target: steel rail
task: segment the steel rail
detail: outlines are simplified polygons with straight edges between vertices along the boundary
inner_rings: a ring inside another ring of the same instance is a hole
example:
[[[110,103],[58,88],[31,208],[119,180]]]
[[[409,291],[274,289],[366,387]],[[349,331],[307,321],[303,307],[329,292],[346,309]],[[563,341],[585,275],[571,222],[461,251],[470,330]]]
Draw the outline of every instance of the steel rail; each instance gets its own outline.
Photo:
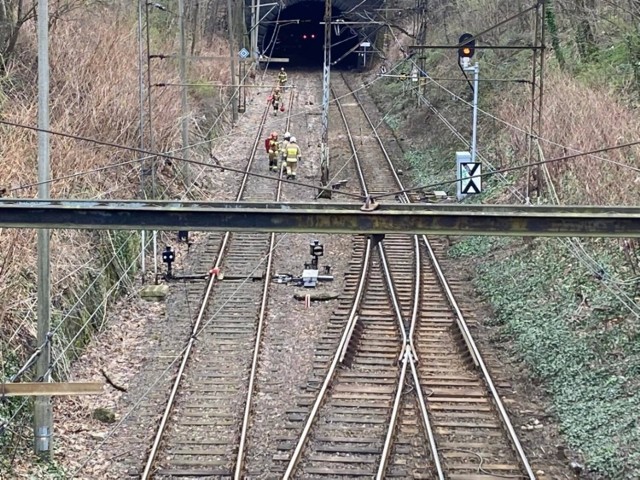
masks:
[[[400,188],[404,190],[404,187],[396,172],[392,161],[378,134],[375,126],[371,120],[368,114],[361,104],[356,93],[352,92],[353,95],[362,111],[367,119],[382,150],[389,166],[396,181]],[[478,366],[478,362],[472,349],[468,330],[463,328],[459,319],[460,319],[462,315],[455,299],[452,295],[448,295],[449,301],[456,312],[457,320],[462,332],[463,338],[473,358],[475,365]],[[411,202],[406,192],[402,193],[405,203],[411,203]]]
[[[273,262],[273,253],[275,246],[276,233],[271,233],[270,238],[267,263],[265,271],[265,279],[260,310],[258,317],[258,324],[256,334],[256,338],[252,360],[247,397],[245,403],[245,407],[241,430],[239,446],[237,456],[234,480],[242,480],[243,476],[244,459],[248,433],[254,388],[256,379],[261,344],[268,299],[268,293]],[[290,94],[285,131],[289,130],[291,118],[291,109],[293,104],[294,92],[292,87]],[[279,181],[277,184],[275,202],[279,202],[281,197],[283,182]],[[279,179],[282,180],[284,169],[282,164],[279,170]]]
[[[378,249],[384,274],[388,289],[389,295],[390,296],[400,331],[401,331],[403,342],[401,352],[399,358],[402,358],[404,351],[408,344],[408,338],[402,312],[394,286],[394,284],[389,265],[384,248],[383,248],[382,243],[378,243]],[[420,292],[415,290],[414,290],[414,294]]]
[[[456,315],[458,318],[458,323],[464,330],[468,336],[470,343],[471,352],[477,360],[478,366],[482,372],[484,379],[490,391],[505,427],[515,447],[521,462],[527,473],[530,480],[536,479],[528,460],[507,413],[503,403],[496,389],[489,372],[475,343],[469,331],[466,321],[459,309],[456,309]],[[453,297],[453,295],[433,250],[426,236],[424,234],[422,238],[431,258],[439,279],[443,287],[446,291],[448,297]]]
[[[211,274],[208,283],[207,288],[203,297],[198,315],[192,329],[191,335],[186,348],[183,352],[180,366],[177,373],[162,417],[158,426],[154,440],[146,462],[144,470],[141,476],[141,480],[146,480],[150,477],[152,468],[159,451],[159,447],[175,402],[176,396],[180,385],[199,329],[207,306],[209,301],[210,295],[217,278],[215,274]],[[256,153],[269,110],[269,106],[267,106],[263,114],[260,127],[252,148],[251,153],[236,200],[239,201],[242,197]],[[219,252],[214,268],[219,268],[226,249],[231,232],[226,232],[222,243]]]
[[[434,251],[425,234],[421,236],[428,251],[431,261],[437,273],[438,278],[447,296],[449,302],[456,315],[456,320],[470,353],[474,360],[475,365],[481,369],[485,382],[491,393],[504,425],[515,448],[521,463],[531,480],[536,479],[528,460],[507,413],[479,351],[472,337],[467,324],[444,275]],[[401,181],[395,172],[395,168],[381,141],[373,123],[361,104],[355,92],[352,92],[369,123],[382,149],[399,186],[404,189]],[[420,385],[416,382],[416,389],[419,395],[425,426],[429,426],[428,413]],[[435,447],[435,439],[432,435],[430,426],[427,428],[431,441]],[[419,377],[412,361],[412,369],[414,373],[414,380],[418,381]],[[403,192],[405,199],[409,202],[408,196]],[[441,470],[438,475],[442,475]]]
[[[421,272],[421,258],[418,237],[414,235],[414,247],[416,252],[415,261],[415,273],[414,271],[415,287],[417,293],[414,297],[414,302],[408,336],[413,360],[417,363],[418,361],[418,357],[414,343],[414,336],[420,307],[419,303],[420,299],[420,294],[422,289]]]
[[[403,342],[400,356],[402,359],[402,369],[398,380],[396,393],[385,440],[382,452],[376,479],[381,480],[384,478],[392,444],[399,411],[400,404],[405,384],[407,364],[411,357],[411,353],[407,351],[408,339],[402,313],[394,286],[393,280],[383,245],[379,242],[378,247],[379,253],[388,289],[402,336]],[[414,289],[414,298],[419,294],[419,290]]]
[[[282,480],[287,480],[291,478],[300,459],[301,454],[310,431],[338,365],[343,350],[348,342],[352,328],[358,318],[357,312],[361,301],[368,273],[372,247],[372,241],[369,237],[366,244],[361,275],[352,307],[342,336],[340,342],[321,388],[312,409],[306,422],[302,433],[299,438]]]
[[[423,426],[426,432],[433,461],[436,471],[438,480],[444,480],[445,478],[438,451],[437,443],[432,428],[428,410],[424,397],[422,387],[416,366],[419,360],[414,343],[414,336],[418,320],[419,312],[420,308],[419,303],[419,294],[414,297],[414,307],[411,320],[409,333],[410,351],[410,363],[414,385],[418,396],[418,404],[422,418]],[[422,287],[421,277],[421,257],[419,245],[418,236],[414,234],[414,244],[416,248],[416,267],[415,276],[416,288],[421,291]]]
[[[431,425],[419,378],[416,373],[416,365],[418,358],[414,343],[414,335],[419,313],[419,303],[422,284],[421,279],[421,252],[419,246],[418,238],[415,234],[413,238],[415,258],[413,303],[408,336],[404,328],[401,310],[397,309],[403,336],[403,346],[401,353],[403,364],[398,381],[398,386],[391,417],[376,478],[378,480],[384,478],[390,452],[393,441],[393,437],[406,377],[407,364],[411,365],[415,387],[418,393],[419,406],[424,426],[428,437],[429,445],[439,480],[444,480],[444,475],[438,453],[437,446]],[[402,189],[404,188],[397,174],[392,161],[374,125],[355,92],[351,88],[341,73],[343,81],[351,93],[370,126],[397,185]],[[392,279],[390,275],[382,243],[379,244],[381,258],[384,265],[387,283],[394,303],[394,308],[398,306]],[[403,192],[400,198],[402,203],[411,203],[407,193]],[[340,102],[336,98],[336,102],[342,115],[343,121],[347,125],[346,119],[340,106]],[[358,157],[354,147],[354,158],[360,172],[361,170]],[[364,178],[361,174],[361,181],[365,190]]]
[[[415,388],[417,393],[420,410],[422,417],[423,425],[426,431],[438,477],[438,480],[444,480],[445,477],[437,450],[437,445],[429,417],[427,405],[425,400],[416,366],[417,361],[411,361],[410,363],[412,372],[412,376],[415,384]]]
[[[331,92],[334,97],[336,107],[337,106],[345,127],[347,133],[347,137],[350,145],[353,152],[353,158],[355,162],[355,166],[357,171],[362,189],[365,196],[368,197],[369,195],[364,176],[358,156],[356,147],[355,147],[349,126],[340,101],[340,97],[334,91],[333,87],[331,87]]]
[[[376,480],[384,480],[391,449],[393,442],[393,438],[398,417],[405,384],[407,368],[411,354],[406,348],[402,350],[402,366],[398,381],[398,386],[395,397],[388,428],[376,476]]]
[[[502,421],[512,442],[515,447],[520,461],[530,479],[535,480],[535,476],[520,442],[484,362],[472,336],[465,319],[451,290],[437,258],[426,235],[422,235],[422,239],[429,253],[430,259],[436,271],[439,281],[456,316],[456,322],[462,334],[464,340],[476,366],[481,369],[484,379],[498,409]],[[435,437],[429,421],[428,411],[420,383],[420,379],[415,364],[418,360],[417,354],[411,362],[411,368],[418,396],[422,418],[430,443],[439,478],[444,480],[444,474],[439,459]],[[404,189],[402,182],[396,174],[391,159],[383,145],[373,123],[359,101],[358,104],[367,118],[383,151],[395,178],[400,188]],[[415,317],[412,322],[409,338],[412,346],[417,318]],[[405,202],[410,204],[410,200],[406,193],[402,193]],[[354,92],[354,97],[358,97]]]

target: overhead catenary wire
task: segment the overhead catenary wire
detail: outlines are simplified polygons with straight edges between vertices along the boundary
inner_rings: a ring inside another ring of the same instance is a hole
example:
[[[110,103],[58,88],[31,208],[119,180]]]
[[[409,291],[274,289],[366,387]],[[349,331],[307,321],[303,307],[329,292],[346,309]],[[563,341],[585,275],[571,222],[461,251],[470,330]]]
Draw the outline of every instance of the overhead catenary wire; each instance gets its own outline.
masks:
[[[151,152],[146,152],[141,149],[134,149],[114,144],[110,146],[126,149],[133,151],[137,151],[137,153],[148,153],[148,157],[125,162],[119,162],[118,164],[91,170],[92,171],[84,172],[63,177],[66,179],[98,172],[111,168],[115,168],[120,166],[139,162],[147,158],[151,158],[159,156],[166,158],[168,156]],[[29,399],[25,399],[21,405],[21,406],[16,409],[10,419],[0,424],[0,436],[6,428],[7,430],[8,427],[27,404]],[[55,362],[50,362],[48,371],[51,371],[54,365],[61,359],[68,348],[72,345],[73,341],[72,340]],[[34,352],[34,353],[26,366],[17,373],[22,374],[24,370],[29,368],[29,363],[39,357],[39,352]],[[39,182],[35,184],[24,187],[27,188],[43,184],[48,184],[54,181],[63,179],[61,177],[56,179],[52,179],[45,182]],[[62,136],[83,140],[92,141],[89,139],[85,139],[67,134],[59,134]],[[140,256],[139,254],[126,271],[128,272],[137,261]],[[211,132],[221,117],[220,115],[207,134]],[[91,143],[106,145],[107,142],[94,141]],[[211,165],[201,162],[197,162],[202,166],[206,167]],[[45,129],[44,132],[56,135],[59,132],[47,132]],[[109,293],[101,304],[107,301],[109,297]],[[116,287],[122,281],[121,277],[116,284]],[[97,309],[95,309],[89,320],[94,316]],[[88,323],[87,321],[80,331],[82,331]],[[186,159],[172,158],[175,160],[184,160]],[[10,190],[12,191],[20,189],[20,187]],[[50,334],[47,338],[48,342],[51,338]],[[0,123],[11,124],[8,122],[4,122],[0,121]],[[151,240],[148,240],[147,245],[151,243]],[[115,258],[115,254],[111,259],[110,262]],[[226,169],[232,171],[234,169],[228,168]],[[59,328],[62,323],[60,323],[57,328]],[[15,127],[20,125],[14,124]],[[42,347],[37,350],[41,351]],[[133,232],[129,235],[132,236]],[[207,144],[208,142],[202,142]],[[36,129],[34,130],[41,131]],[[113,289],[109,292],[113,291]],[[75,338],[77,338],[77,334]]]
[[[126,244],[126,242],[123,242],[119,249],[103,267],[101,271],[96,275],[92,282],[79,297],[74,305],[69,309],[67,313],[59,322],[55,329],[50,334],[47,340],[44,344],[37,347],[35,352],[19,370],[17,374],[13,376],[13,381],[23,374],[33,363],[38,357],[44,346],[49,340],[49,338],[61,328],[67,318],[69,318],[71,314],[79,304],[80,302],[91,288],[99,279],[109,266],[116,258],[118,253],[120,253]],[[121,162],[115,165],[116,166],[139,162],[141,160],[155,156],[150,154],[148,157],[125,162]],[[89,320],[94,316],[97,311],[108,298],[113,289],[112,289],[106,296],[104,301],[91,313]],[[138,255],[124,273],[127,273],[137,261],[141,257]],[[84,173],[92,173],[103,170],[110,167],[101,167]],[[72,346],[73,340],[63,349],[63,354]],[[79,173],[74,174],[63,178],[69,178],[79,175]],[[87,326],[88,322],[87,320],[81,329],[81,331]],[[196,179],[206,170],[203,168]],[[188,195],[189,191],[187,191],[184,196]],[[147,243],[148,246],[151,241],[150,239]],[[193,183],[191,187],[192,188],[196,185]],[[129,237],[130,239],[133,234],[132,232]],[[174,178],[172,183],[174,183],[176,179]],[[18,332],[14,332],[12,337]],[[120,279],[116,285],[119,285]],[[165,192],[169,187],[168,185]]]
[[[158,152],[154,153],[134,147],[123,146],[94,139],[90,139],[66,133],[47,130],[48,133],[74,139],[86,141],[105,146],[108,146],[138,153],[142,153],[171,160],[184,162],[209,168],[222,169],[237,173],[244,174],[245,172],[241,170],[221,163],[214,165],[191,159],[187,159]],[[296,185],[314,189],[323,188],[326,190],[331,190],[328,188],[316,186],[318,185],[306,184],[301,182],[288,180],[284,179],[280,180],[274,177],[268,175],[257,173],[249,173],[246,175],[265,179],[276,182],[281,181],[287,183],[292,183]],[[37,131],[41,130],[36,127],[0,120],[0,124],[4,124],[8,125]],[[335,192],[346,196],[360,199],[361,195],[354,194],[347,192]],[[29,188],[41,183],[49,183],[54,180],[49,180],[46,182],[40,182],[36,184],[28,184]],[[25,185],[20,187],[14,187],[11,191],[27,188]],[[134,161],[138,162],[139,158]]]
[[[182,351],[178,352],[173,360],[159,376],[153,384],[145,391],[137,402],[122,418],[114,428],[110,431],[102,442],[88,455],[77,469],[72,473],[72,478],[87,464],[93,453],[101,449],[108,439],[137,408],[140,404],[155,387],[159,382],[172,368],[182,356],[189,346],[185,346]],[[274,243],[273,248],[261,258],[251,272],[250,271],[237,288],[230,295],[210,318],[201,326],[199,330],[193,332],[191,338],[196,339],[207,327],[236,295],[253,276],[254,272],[262,265],[277,248],[287,235],[283,235],[278,241]]]
[[[5,430],[9,430],[9,427],[30,401],[27,397],[13,413],[11,417],[0,423],[0,436]],[[33,365],[33,361],[39,356],[43,346],[39,346],[27,362],[21,369],[25,371]],[[106,270],[106,269],[116,256],[115,254],[98,274],[90,286],[83,292],[82,297]],[[84,329],[90,319],[94,316],[96,312],[108,298],[113,289],[112,288],[103,301],[90,315],[90,317],[81,328]],[[60,328],[64,321],[70,315],[66,315],[60,322],[54,331],[46,338],[50,342],[58,328]],[[140,252],[132,261],[130,266],[127,271],[131,269],[132,266],[136,264],[141,256]],[[148,239],[146,245],[147,248],[152,243],[152,239]],[[65,347],[65,352],[72,345],[73,340]],[[125,240],[119,251],[128,243]],[[129,240],[135,233],[131,232],[128,238]],[[115,287],[122,283],[120,278]],[[185,192],[185,196],[189,194],[189,189]],[[51,369],[55,365],[50,362]],[[61,358],[59,356],[55,363]],[[40,377],[37,381],[42,381]],[[22,370],[20,374],[25,373]]]
[[[0,424],[0,436],[3,432],[14,421],[30,400],[25,399],[19,407],[14,412],[11,417]],[[41,344],[30,358],[15,376],[17,378],[33,365],[33,361],[39,356],[43,347]],[[82,294],[81,299],[92,286],[106,270],[106,269],[116,256],[115,253],[109,261],[97,275],[92,284],[88,286]],[[67,314],[60,322],[54,331],[47,337],[47,341],[50,341],[57,330],[61,327],[65,320],[71,314]],[[135,265],[141,256],[140,252],[132,261],[130,266],[126,271],[130,270],[131,266]],[[94,316],[96,311],[102,306],[102,302],[90,315],[90,320]],[[188,195],[190,190],[196,185],[192,184],[183,195],[183,197]],[[153,241],[148,238],[146,246],[149,246]],[[120,252],[127,242],[125,240],[119,250]],[[73,342],[72,340],[65,348],[65,352]],[[131,232],[128,238],[129,240],[135,233]],[[113,289],[106,295],[107,300],[109,296]],[[77,303],[69,310],[73,311]],[[86,328],[88,320],[82,328]],[[200,175],[206,170],[202,169]],[[169,188],[169,184],[165,190]],[[121,282],[119,281],[116,287]],[[174,178],[172,184],[176,179]]]
[[[562,244],[579,260],[586,264],[585,266],[593,273],[601,271],[604,268],[592,257],[586,251],[581,241],[577,238],[570,238],[568,239],[560,239]],[[619,302],[629,310],[636,318],[640,318],[640,305],[632,298],[618,285],[610,286],[607,277],[601,279],[603,284]],[[543,166],[543,171],[547,179],[553,199],[557,205],[560,202],[555,186],[551,180],[551,176],[546,166]],[[540,152],[543,158],[544,158],[543,152]]]
[[[45,182],[35,182],[14,187],[7,190],[10,192],[35,187],[43,183],[50,183],[65,179],[86,175],[102,171],[108,168],[116,168],[123,165],[138,163],[146,159],[157,157],[164,158],[170,160],[186,162],[208,168],[220,168],[237,173],[243,173],[245,172],[228,166],[212,156],[218,163],[214,165],[190,159],[181,158],[170,154],[170,152],[176,152],[184,149],[178,149],[168,152],[154,152],[143,149],[132,147],[73,134],[51,130],[46,130],[49,134],[91,143],[99,145],[146,155],[146,157],[142,157],[134,160],[124,162],[120,162],[99,168],[67,175],[62,177],[57,177],[50,179]],[[0,119],[0,124],[36,131],[41,130],[36,127]],[[300,186],[316,189],[321,188],[316,185],[311,185],[298,182],[291,182],[283,179],[282,181],[293,183]],[[377,78],[369,82],[364,84],[355,91],[367,88],[372,84],[380,80]],[[248,173],[248,175],[271,179],[273,181],[277,181],[277,179],[256,173]],[[343,192],[336,192],[336,193],[356,198],[360,198],[362,196]],[[307,112],[302,112],[298,114],[292,114],[292,117],[301,116],[305,116]],[[191,145],[192,147],[212,141],[209,140]],[[332,103],[337,100],[331,100]]]
[[[544,137],[537,137],[538,140],[561,148],[586,155],[594,156],[594,158],[626,168],[640,173],[640,168],[639,168],[610,159],[594,155],[590,152],[582,152],[574,147],[566,146]],[[478,112],[479,112],[501,123],[522,133],[528,134],[528,131],[496,116],[478,107]],[[472,108],[472,104],[452,91],[436,81],[424,71],[420,70],[431,82],[468,106]]]
[[[603,269],[601,265],[592,257],[586,251],[582,243],[577,239],[563,239],[561,241],[579,261],[583,263],[586,269],[597,277]],[[634,316],[638,317],[638,312],[640,309],[637,302],[632,298],[623,289],[616,285],[612,287],[607,281],[607,278],[602,278],[603,284],[607,290],[611,292],[621,304],[627,308]],[[592,154],[597,152],[579,152],[585,155],[590,155],[598,159],[606,161],[634,170],[640,171],[640,169]],[[511,127],[519,130],[525,133],[525,130],[500,119],[486,112],[482,112]],[[430,103],[427,99],[421,96],[440,118],[447,124],[448,122],[437,111]],[[471,104],[444,87],[438,84],[446,91],[471,106]],[[561,145],[546,139],[541,139],[564,148],[567,150],[580,151],[575,149]],[[418,68],[420,67],[411,59],[409,60]],[[448,125],[450,129],[455,130],[449,123]],[[487,160],[483,160],[488,164],[493,167]],[[547,171],[545,163],[542,167]],[[520,193],[516,191],[516,194],[521,197]],[[461,138],[464,142],[468,145],[467,141]],[[493,173],[499,173],[494,171]]]
[[[570,251],[585,267],[589,271],[598,277],[603,269],[601,265],[592,257],[588,254],[579,240],[575,239],[572,245],[571,240],[561,240]],[[608,278],[603,278],[603,283],[608,290],[633,314],[637,316],[638,304],[618,285],[612,286],[607,283]],[[457,134],[462,141],[468,145],[468,142],[455,132],[455,128],[440,114],[426,98],[420,95],[423,99],[445,124]],[[511,127],[526,133],[524,129],[520,128],[483,111],[482,112]],[[436,82],[435,83],[450,94],[459,99],[471,107],[471,104],[454,93],[450,90]],[[628,168],[635,169],[634,167],[595,155],[593,157],[619,165]],[[561,145],[546,139],[541,139],[562,147],[566,150],[580,151],[575,149]],[[415,60],[408,58],[419,70],[428,76],[416,63]],[[515,193],[518,197],[523,198],[519,192],[510,186],[510,190]],[[398,38],[393,32],[391,32],[397,44],[400,45]],[[482,160],[495,169],[487,159]],[[545,164],[543,168],[547,171]]]
[[[117,256],[124,248],[128,244],[125,240],[120,247],[103,266],[101,270],[96,274],[93,280],[77,298],[76,302],[68,310],[65,316],[61,318],[56,326],[47,338],[46,342],[49,342],[50,340],[64,324],[65,320],[70,317],[72,313],[80,303],[85,296],[106,271],[113,261],[116,260]],[[12,382],[16,381],[26,370],[32,366],[34,361],[38,357],[45,344],[38,346],[33,354],[10,380]],[[88,265],[93,260],[90,260],[64,277],[56,281],[55,286],[80,269]],[[132,262],[125,272],[126,273],[135,265],[140,257],[140,253],[138,256],[132,260]],[[103,303],[101,303],[90,315],[89,321],[92,318]],[[24,323],[23,321],[11,338],[15,336]],[[73,339],[64,350],[65,352],[73,342]],[[147,246],[151,244],[152,240],[150,238],[147,242]],[[113,289],[104,297],[108,298]],[[134,233],[132,232],[127,239],[130,239]],[[189,194],[189,188],[184,195],[185,196]],[[83,329],[87,326],[88,320],[82,328]],[[206,171],[202,169],[199,175]],[[196,185],[193,183],[191,189]],[[171,187],[168,185],[165,190]],[[120,282],[115,285],[118,286]],[[175,182],[175,178],[172,180]]]
[[[70,478],[74,478],[86,465],[96,452],[100,450],[106,442],[124,422],[140,405],[148,396],[179,360],[187,347],[186,346],[176,354],[169,365],[163,371],[158,374],[156,379],[153,384],[148,387],[134,405],[122,416],[120,420],[105,437],[85,458],[77,469],[72,474]],[[199,330],[193,333],[193,338],[197,339],[217,317],[218,315],[226,306],[244,287],[248,281],[252,279],[254,274],[262,265],[273,252],[275,252],[281,243],[288,235],[283,235],[274,245],[274,247],[262,256],[256,265],[246,276],[238,286],[221,305],[201,327]]]
[[[483,178],[498,174],[520,170],[528,167],[542,165],[564,161],[596,153],[600,153],[633,146],[640,145],[640,140],[623,144],[611,146],[585,152],[578,153],[541,161],[527,163],[527,164],[499,169],[492,172],[486,173],[479,175],[474,175],[473,178]],[[451,180],[411,187],[406,189],[393,192],[384,193],[375,195],[374,199],[378,199],[401,194],[431,189],[436,187],[458,183],[464,181],[464,179]]]
[[[135,410],[156,386],[162,377],[164,377],[178,360],[183,352],[179,352],[171,363],[160,375],[156,380],[142,395],[138,401],[120,420],[116,426],[112,429],[98,446],[84,459],[79,467],[73,472],[72,477],[76,476],[86,465],[95,452],[100,449],[113,434]],[[240,284],[236,291],[231,293],[230,297],[210,318],[201,328],[200,330],[194,333],[195,337],[199,336],[217,316],[217,315],[224,307],[235,295],[251,277],[253,273],[267,258],[267,253],[256,266],[253,271],[248,274],[246,279]],[[287,236],[283,235],[274,247],[273,252],[279,245]]]
[[[583,264],[586,269],[597,277],[603,269],[601,265],[592,257],[587,253],[582,244],[578,239],[574,239],[574,243],[569,239],[563,239],[562,242],[569,250],[574,257]],[[602,278],[603,284],[631,313],[637,316],[640,309],[634,299],[630,298],[628,294],[618,285],[610,286],[607,278]],[[448,120],[447,121],[424,96],[419,95],[445,124],[449,128],[467,145],[469,144],[455,129]],[[471,106],[471,104],[436,82],[435,83],[456,98],[461,100]],[[485,112],[483,112],[509,126],[524,132],[526,131]],[[512,187],[508,188],[520,199],[524,198],[521,193]],[[398,38],[392,31],[395,42],[402,48]],[[410,57],[409,60],[422,72],[426,74]],[[495,168],[487,159],[482,160],[495,170]],[[591,155],[597,158],[607,161],[611,160],[595,155]],[[548,175],[547,165],[543,165],[544,170]],[[556,144],[570,150],[577,151],[579,150],[566,147]],[[627,165],[619,164],[630,168],[634,168]],[[612,161],[611,162],[618,164],[618,162]],[[504,175],[500,174],[505,180]]]
[[[421,73],[434,84],[465,104],[470,107],[474,107],[471,103],[436,81],[436,79],[432,77],[416,63],[413,59],[408,56],[406,57],[417,69]],[[519,131],[529,135],[528,131],[502,119],[478,107],[479,112],[493,119]],[[544,137],[536,137],[541,141],[569,150],[576,152],[580,152],[580,150],[560,144]],[[596,156],[596,158],[627,168],[640,172],[640,170],[632,166],[601,157]],[[527,11],[522,11],[509,19],[476,35],[476,39],[504,23],[517,17]],[[405,50],[395,33],[390,28],[390,31],[394,38],[395,43],[399,46],[400,51],[405,52]],[[538,5],[536,4],[526,10],[532,10]]]
[[[535,162],[531,162],[518,166],[508,167],[479,175],[475,175],[474,178],[483,178],[498,174],[520,170],[530,167],[569,160],[576,158],[633,146],[640,145],[640,140],[623,144],[611,146],[593,150]],[[374,199],[378,199],[405,193],[409,193],[457,183],[463,181],[459,179],[415,186],[399,191],[376,194]],[[209,168],[222,169],[244,174],[242,170],[227,166],[220,163],[215,165],[190,159],[186,159],[161,153],[156,153],[152,155],[176,161],[182,161]],[[283,179],[279,180],[274,177],[257,173],[248,173],[248,175],[265,179],[272,181],[281,181],[316,190],[319,189],[330,190],[329,188],[293,181]],[[138,152],[147,153],[151,153],[132,147],[119,146],[91,139],[77,138],[81,140],[93,141],[96,143]],[[332,192],[353,198],[363,199],[363,195],[341,191],[331,190]],[[33,130],[40,130],[36,127],[28,126],[0,120],[0,124],[2,123]],[[59,132],[51,131],[50,133],[70,137],[77,137],[73,135]],[[15,187],[14,190],[27,187]],[[629,167],[639,171],[634,167]]]
[[[158,383],[170,370],[183,354],[187,347],[177,354],[173,360],[159,376],[153,384],[143,393],[141,397],[121,419],[115,427],[111,430],[100,444],[88,455],[77,469],[72,473],[72,479],[87,464],[93,453],[101,449],[108,439],[137,408],[140,404],[155,387]],[[238,287],[230,296],[201,328],[198,332],[194,332],[193,337],[196,338],[207,326],[210,322],[214,320],[218,313],[225,308],[226,304],[233,299],[237,292],[241,290],[246,282],[251,278],[253,274],[268,257],[279,245],[286,235],[285,235],[274,245],[273,249],[264,256]]]
[[[464,137],[452,124],[449,120],[444,117],[427,98],[420,94],[420,97],[438,117],[465,145],[470,146],[470,142],[464,138]],[[497,169],[492,163],[481,154],[477,153],[478,157],[495,172]],[[524,196],[516,189],[512,187],[508,187],[514,195],[521,200],[524,200]],[[403,48],[396,34],[391,30],[390,30],[395,42],[402,52]],[[503,174],[499,173],[498,175],[504,182],[508,182],[507,177]],[[411,58],[405,59],[408,60],[421,71],[417,63]]]

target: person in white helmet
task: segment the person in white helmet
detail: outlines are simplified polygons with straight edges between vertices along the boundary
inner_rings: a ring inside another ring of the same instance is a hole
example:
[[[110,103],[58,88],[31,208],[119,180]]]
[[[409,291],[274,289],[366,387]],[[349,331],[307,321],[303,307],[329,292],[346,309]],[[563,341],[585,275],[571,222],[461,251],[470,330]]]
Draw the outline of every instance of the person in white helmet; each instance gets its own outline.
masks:
[[[283,91],[286,91],[287,75],[284,68],[282,66],[281,70],[278,75],[278,83],[280,87],[281,87]]]
[[[291,136],[286,150],[287,154],[286,160],[287,172],[287,179],[291,180],[296,178],[296,173],[298,161],[301,159],[301,151],[297,143],[296,137]]]
[[[281,160],[281,166],[286,166],[287,153],[287,149],[291,136],[290,132],[286,132],[283,137],[283,141],[281,143],[281,148],[280,152]]]

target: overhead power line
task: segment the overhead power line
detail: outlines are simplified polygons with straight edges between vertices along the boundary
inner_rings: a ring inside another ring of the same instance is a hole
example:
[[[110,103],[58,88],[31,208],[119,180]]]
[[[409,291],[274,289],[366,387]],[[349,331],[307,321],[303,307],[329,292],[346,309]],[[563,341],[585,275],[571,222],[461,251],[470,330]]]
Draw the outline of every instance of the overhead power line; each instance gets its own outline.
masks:
[[[633,146],[640,145],[640,140],[632,142],[603,148],[574,154],[536,162],[533,162],[518,166],[510,167],[479,175],[475,175],[471,178],[477,178],[488,177],[494,175],[523,169],[528,167],[542,165],[564,161],[596,153],[600,153]],[[453,180],[413,187],[406,189],[393,192],[376,195],[372,198],[377,199],[417,191],[428,189],[445,185],[454,184],[465,180],[463,178],[458,180]]]
[[[302,183],[302,182],[286,180],[263,174],[251,172],[246,172],[243,170],[227,166],[214,157],[218,164],[214,165],[200,161],[178,157],[159,152],[157,153],[134,147],[125,146],[99,140],[66,133],[49,130],[40,129],[36,127],[0,120],[0,124],[37,131],[43,131],[50,134],[93,143],[99,145],[111,147],[133,152],[192,164],[210,168],[227,170],[235,173],[244,174],[277,182],[291,183],[300,186],[311,188],[315,190],[323,188],[316,185]],[[324,188],[338,194],[344,195],[349,197],[361,199],[363,195],[353,194],[348,192],[333,190],[329,188]],[[50,183],[51,180],[44,182],[40,182],[14,188],[9,191],[13,191],[31,187],[44,183]],[[139,162],[140,158],[135,160],[127,163]]]

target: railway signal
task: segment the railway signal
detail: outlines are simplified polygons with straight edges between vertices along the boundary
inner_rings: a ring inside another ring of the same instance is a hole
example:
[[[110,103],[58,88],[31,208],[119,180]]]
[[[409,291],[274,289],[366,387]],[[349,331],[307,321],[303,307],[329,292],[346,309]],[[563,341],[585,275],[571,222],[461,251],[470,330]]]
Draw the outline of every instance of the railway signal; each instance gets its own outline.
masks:
[[[319,275],[318,258],[324,255],[324,246],[317,240],[313,240],[310,244],[310,254],[312,257],[311,263],[305,263],[302,278],[303,286],[309,288],[315,288],[316,284],[319,279]],[[329,274],[330,270],[325,267],[325,273]],[[332,280],[333,276],[325,278]]]
[[[464,33],[459,37],[458,46],[458,54],[460,67],[463,72],[472,72],[474,76],[472,90],[473,90],[472,117],[472,136],[470,156],[471,163],[475,163],[477,148],[477,123],[478,101],[479,73],[479,65],[477,62],[472,66],[470,62],[475,52],[475,39],[473,35],[469,33]],[[458,198],[460,198],[460,192],[458,192]]]
[[[314,240],[310,245],[310,254],[313,258],[312,260],[312,264],[317,270],[318,262],[318,257],[323,256],[324,250],[324,246],[320,244],[318,240]]]
[[[459,45],[458,52],[459,62],[463,67],[467,67],[470,63],[470,59],[474,56],[475,50],[475,39],[473,35],[468,33],[465,33],[460,36],[458,43]]]
[[[175,258],[175,254],[171,246],[166,246],[165,249],[162,254],[162,261],[167,264],[167,278],[171,278],[172,276],[172,263],[174,262]]]

